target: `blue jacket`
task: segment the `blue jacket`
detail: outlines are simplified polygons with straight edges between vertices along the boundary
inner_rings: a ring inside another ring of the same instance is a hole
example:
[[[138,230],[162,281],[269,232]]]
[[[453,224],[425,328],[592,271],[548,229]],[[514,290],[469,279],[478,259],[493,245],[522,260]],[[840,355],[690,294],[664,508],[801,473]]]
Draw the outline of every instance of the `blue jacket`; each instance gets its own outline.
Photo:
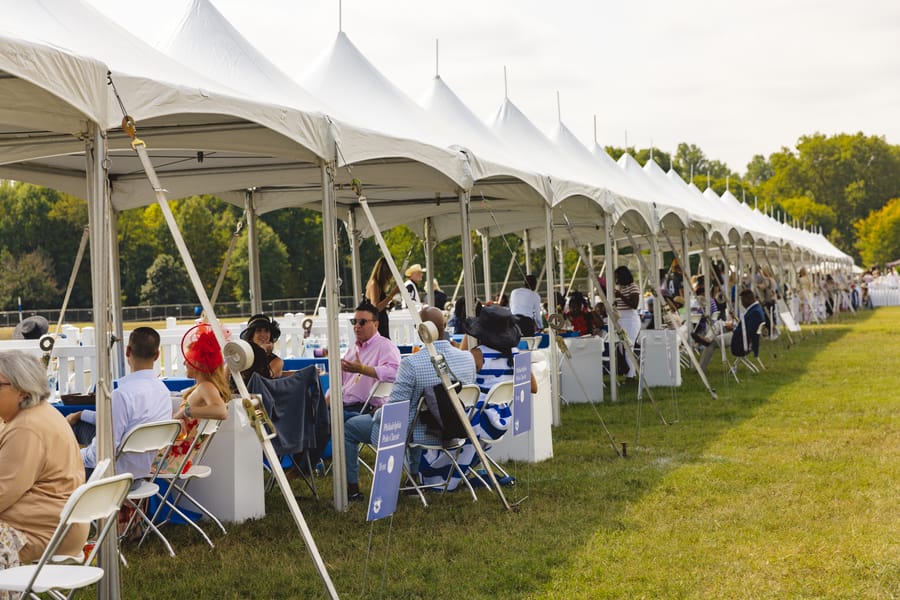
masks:
[[[758,302],[754,302],[751,306],[746,309],[742,321],[734,328],[731,343],[731,353],[737,357],[745,356],[751,351],[754,356],[758,356],[759,352],[760,337],[758,333],[759,326],[766,321],[765,313]],[[744,342],[743,327],[746,327],[749,350],[744,347]]]

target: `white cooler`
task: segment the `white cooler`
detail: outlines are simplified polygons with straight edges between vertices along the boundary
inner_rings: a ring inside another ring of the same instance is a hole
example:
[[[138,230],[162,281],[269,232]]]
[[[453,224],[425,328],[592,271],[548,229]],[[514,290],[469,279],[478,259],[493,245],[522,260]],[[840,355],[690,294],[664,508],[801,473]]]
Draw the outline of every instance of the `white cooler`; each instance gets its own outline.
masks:
[[[562,338],[569,350],[572,357],[568,358],[560,353],[559,357],[561,374],[560,379],[561,394],[564,401],[570,403],[602,402],[604,393],[603,369],[604,365],[603,359],[604,343],[602,338],[595,336],[573,338]]]
[[[677,335],[675,330],[643,330],[640,335],[641,345],[641,375],[650,387],[676,387],[681,385],[681,368]]]
[[[228,402],[228,418],[222,422],[201,463],[212,468],[209,478],[192,480],[187,491],[223,522],[242,522],[246,520],[265,516],[265,506],[262,457],[262,448],[239,399]],[[193,509],[191,504],[185,500],[184,508]]]

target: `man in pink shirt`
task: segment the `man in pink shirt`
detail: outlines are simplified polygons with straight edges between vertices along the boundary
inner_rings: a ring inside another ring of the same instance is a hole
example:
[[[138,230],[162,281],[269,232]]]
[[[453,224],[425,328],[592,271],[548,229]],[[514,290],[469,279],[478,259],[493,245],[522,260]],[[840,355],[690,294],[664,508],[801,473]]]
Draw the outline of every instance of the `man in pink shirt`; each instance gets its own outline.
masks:
[[[345,420],[360,414],[374,386],[380,381],[394,382],[401,358],[397,346],[389,339],[378,334],[378,311],[372,304],[365,300],[356,308],[354,316],[351,320],[356,342],[349,348],[341,360],[342,372],[341,380]],[[386,398],[373,398],[364,411],[369,414],[385,403]],[[326,400],[330,400],[330,395],[326,395]]]

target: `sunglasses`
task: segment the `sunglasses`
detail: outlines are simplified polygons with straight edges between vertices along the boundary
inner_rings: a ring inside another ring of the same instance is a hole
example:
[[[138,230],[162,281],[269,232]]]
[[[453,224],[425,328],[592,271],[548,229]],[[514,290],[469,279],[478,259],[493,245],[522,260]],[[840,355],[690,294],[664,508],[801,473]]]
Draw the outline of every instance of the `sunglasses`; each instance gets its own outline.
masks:
[[[355,326],[356,325],[364,326],[368,323],[373,322],[373,320],[363,318],[361,319],[352,318],[349,320],[351,325]]]

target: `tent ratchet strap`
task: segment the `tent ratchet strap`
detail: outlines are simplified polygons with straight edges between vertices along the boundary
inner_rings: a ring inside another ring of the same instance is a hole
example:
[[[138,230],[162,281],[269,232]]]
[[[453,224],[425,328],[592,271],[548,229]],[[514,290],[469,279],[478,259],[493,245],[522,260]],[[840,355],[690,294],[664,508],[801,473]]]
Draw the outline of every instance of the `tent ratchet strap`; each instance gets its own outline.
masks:
[[[621,341],[628,357],[632,360],[638,375],[640,383],[646,391],[648,397],[663,425],[669,425],[656,402],[651,389],[645,378],[640,375],[641,368],[640,362],[631,344],[630,338],[621,326],[619,322],[617,310],[601,287],[599,285],[597,291],[607,311],[608,318],[618,337]],[[573,227],[572,227],[567,215],[563,214],[567,231],[579,254],[583,254],[583,248],[579,243]],[[589,262],[583,259],[591,279],[597,279],[592,266]],[[611,380],[614,382],[616,375],[610,373]],[[615,348],[610,348],[610,353],[615,352]]]
[[[138,138],[134,119],[125,112],[123,104],[116,91],[116,96],[123,111],[122,127],[131,140],[132,149],[136,152],[147,177],[155,193],[157,201],[178,249],[196,293],[221,348],[225,348],[225,337],[221,323],[216,318],[211,302],[203,286],[196,268],[169,206],[166,192],[160,182],[147,152],[146,144]],[[307,526],[270,440],[259,433],[261,427],[258,422],[257,430],[261,445],[287,504],[329,596],[335,600],[339,597],[315,542]],[[242,401],[245,402],[251,397],[239,371],[230,371]],[[109,81],[115,92],[115,87],[110,76]]]
[[[517,511],[517,506],[513,506],[508,502],[479,441],[462,407],[450,378],[450,369],[444,357],[436,351],[434,344],[436,333],[433,324],[423,323],[405,286],[400,286],[400,293],[415,327],[431,359],[432,364],[438,377],[451,399],[451,403],[480,461],[484,465],[491,484],[505,508],[509,511]],[[360,182],[354,179],[353,188],[358,197],[358,202],[367,218],[377,243],[395,279],[399,280],[399,272],[391,254],[381,233],[377,226],[377,222],[362,191]]]

